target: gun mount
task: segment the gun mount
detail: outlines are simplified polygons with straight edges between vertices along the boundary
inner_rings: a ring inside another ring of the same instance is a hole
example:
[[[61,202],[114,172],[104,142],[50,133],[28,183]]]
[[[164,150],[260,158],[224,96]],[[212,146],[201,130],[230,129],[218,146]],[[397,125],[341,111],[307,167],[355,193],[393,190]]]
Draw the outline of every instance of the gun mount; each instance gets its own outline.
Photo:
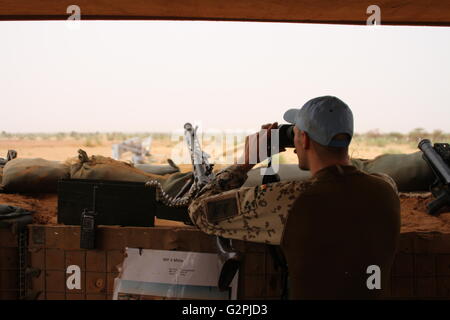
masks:
[[[151,155],[150,153],[152,142],[152,137],[149,137],[143,140],[137,137],[135,137],[118,144],[114,144],[112,147],[112,155],[113,159],[118,160],[121,158],[124,153],[129,152],[133,154],[132,158],[132,162],[136,164],[142,164],[146,162],[145,159],[146,157]]]
[[[450,145],[446,143],[435,143],[434,147],[428,139],[425,139],[419,142],[418,148],[423,152],[423,157],[437,178],[434,183],[429,187],[431,192],[436,199],[427,205],[428,213],[433,215],[438,213],[440,209],[446,206],[450,206]]]

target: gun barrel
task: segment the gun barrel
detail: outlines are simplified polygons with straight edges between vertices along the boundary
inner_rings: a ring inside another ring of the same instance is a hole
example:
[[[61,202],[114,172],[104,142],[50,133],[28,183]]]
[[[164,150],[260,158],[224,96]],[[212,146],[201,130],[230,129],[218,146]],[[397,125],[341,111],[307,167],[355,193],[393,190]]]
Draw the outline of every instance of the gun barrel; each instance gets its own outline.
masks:
[[[185,130],[190,131],[193,129],[192,124],[190,123],[185,123],[184,128]]]
[[[428,139],[424,139],[419,143],[418,147],[423,153],[426,161],[428,162],[435,172],[443,181],[443,183],[449,185],[450,183],[450,170],[447,165],[438,153],[434,149],[431,143]]]
[[[194,128],[191,123],[185,123],[184,127],[185,131],[185,138],[190,152],[196,184],[200,188],[209,183],[211,174],[208,169],[211,167],[207,159],[208,155],[204,153],[201,149],[200,143],[198,139],[197,132],[197,127]]]

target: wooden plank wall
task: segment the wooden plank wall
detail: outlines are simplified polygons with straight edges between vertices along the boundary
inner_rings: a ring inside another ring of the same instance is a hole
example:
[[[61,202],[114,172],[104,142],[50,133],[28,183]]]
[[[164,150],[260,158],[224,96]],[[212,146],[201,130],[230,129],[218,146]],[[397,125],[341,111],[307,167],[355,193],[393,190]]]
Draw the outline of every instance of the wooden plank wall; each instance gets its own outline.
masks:
[[[96,250],[85,250],[79,248],[80,227],[74,226],[47,226],[31,225],[29,237],[30,266],[41,270],[40,275],[31,279],[30,284],[30,294],[38,299],[53,300],[76,300],[111,299],[114,288],[114,279],[118,274],[117,266],[122,263],[125,247],[131,247],[147,249],[172,250],[215,253],[214,238],[207,235],[194,228],[177,228],[103,227],[99,227],[97,235],[98,242]],[[281,276],[274,268],[273,260],[266,247],[260,244],[236,242],[236,248],[245,253],[245,259],[240,272],[238,294],[239,299],[278,299],[281,292],[280,282]],[[69,265],[78,265],[81,269],[81,281],[82,285],[80,290],[68,290],[66,284],[67,277],[66,270]]]
[[[123,254],[125,246],[153,249],[176,250],[204,252],[215,252],[213,238],[191,228],[136,228],[100,227],[98,250],[84,250],[79,248],[79,227],[71,226],[49,226],[31,225],[29,236],[29,265],[41,271],[38,277],[32,277],[29,282],[30,298],[36,293],[38,299],[112,299],[114,279],[118,274],[117,266],[123,261]],[[400,243],[391,274],[390,299],[450,299],[450,234],[430,233],[407,233],[401,235]],[[243,299],[278,299],[280,292],[280,274],[275,270],[272,258],[263,245],[240,242],[236,242],[237,248],[246,254],[239,281],[239,289],[238,298]],[[18,299],[18,256],[17,239],[10,229],[0,228],[0,300]],[[67,276],[66,271],[67,265],[80,265],[82,273],[82,290],[68,290],[65,285]]]
[[[12,232],[10,228],[0,228],[0,300],[13,300],[19,298],[18,281],[18,271],[19,267],[18,260],[19,255],[17,237]]]
[[[361,0],[243,0],[236,1],[222,0],[105,0],[0,0],[0,20],[66,20],[69,15],[66,11],[67,7],[74,4],[79,6],[81,10],[81,18],[88,20],[118,19],[122,20],[143,19],[159,19],[166,20],[183,19],[187,20],[262,21],[316,23],[365,24],[368,16],[366,12],[368,6],[375,4],[381,8],[381,23],[388,25],[431,25],[450,26],[450,2],[438,0],[379,0],[375,1]]]

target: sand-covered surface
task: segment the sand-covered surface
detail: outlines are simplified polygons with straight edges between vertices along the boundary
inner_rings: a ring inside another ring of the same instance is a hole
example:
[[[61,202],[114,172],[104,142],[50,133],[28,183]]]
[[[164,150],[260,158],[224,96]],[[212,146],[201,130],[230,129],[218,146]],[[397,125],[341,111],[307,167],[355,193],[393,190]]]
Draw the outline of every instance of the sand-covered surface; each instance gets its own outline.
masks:
[[[426,213],[426,205],[434,200],[434,199],[430,193],[415,194],[411,193],[401,193],[400,196],[402,212],[401,219],[401,233],[412,232],[435,232],[450,233],[450,208],[444,208],[441,213],[435,216],[432,216]]]
[[[57,194],[31,194],[27,195],[23,194],[12,194],[0,193],[0,204],[4,204],[9,205],[20,207],[34,212],[33,215],[33,222],[40,224],[57,224]]]
[[[444,212],[437,216],[431,216],[426,213],[426,206],[433,198],[430,193],[415,194],[409,193],[400,193],[402,212],[402,224],[401,233],[412,232],[435,232],[450,233],[450,210],[443,210],[449,212]],[[33,218],[34,223],[41,224],[57,224],[57,194],[8,194],[0,193],[0,204],[7,204],[24,208],[29,210],[34,211]],[[155,226],[185,226],[180,222],[166,220],[156,219]]]

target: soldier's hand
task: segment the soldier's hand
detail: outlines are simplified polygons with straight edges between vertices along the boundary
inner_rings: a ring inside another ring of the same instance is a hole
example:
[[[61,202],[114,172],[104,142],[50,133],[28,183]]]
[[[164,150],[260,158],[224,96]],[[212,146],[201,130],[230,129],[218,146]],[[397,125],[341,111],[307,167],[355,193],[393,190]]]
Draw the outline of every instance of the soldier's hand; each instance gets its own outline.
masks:
[[[254,134],[250,135],[246,137],[244,153],[244,165],[251,169],[255,164],[263,161],[268,158],[267,146],[270,146],[271,140],[271,129],[278,129],[278,123],[276,122],[262,125],[260,131]],[[282,152],[286,149],[282,148],[277,152]],[[261,150],[259,149],[266,148],[266,150]]]

